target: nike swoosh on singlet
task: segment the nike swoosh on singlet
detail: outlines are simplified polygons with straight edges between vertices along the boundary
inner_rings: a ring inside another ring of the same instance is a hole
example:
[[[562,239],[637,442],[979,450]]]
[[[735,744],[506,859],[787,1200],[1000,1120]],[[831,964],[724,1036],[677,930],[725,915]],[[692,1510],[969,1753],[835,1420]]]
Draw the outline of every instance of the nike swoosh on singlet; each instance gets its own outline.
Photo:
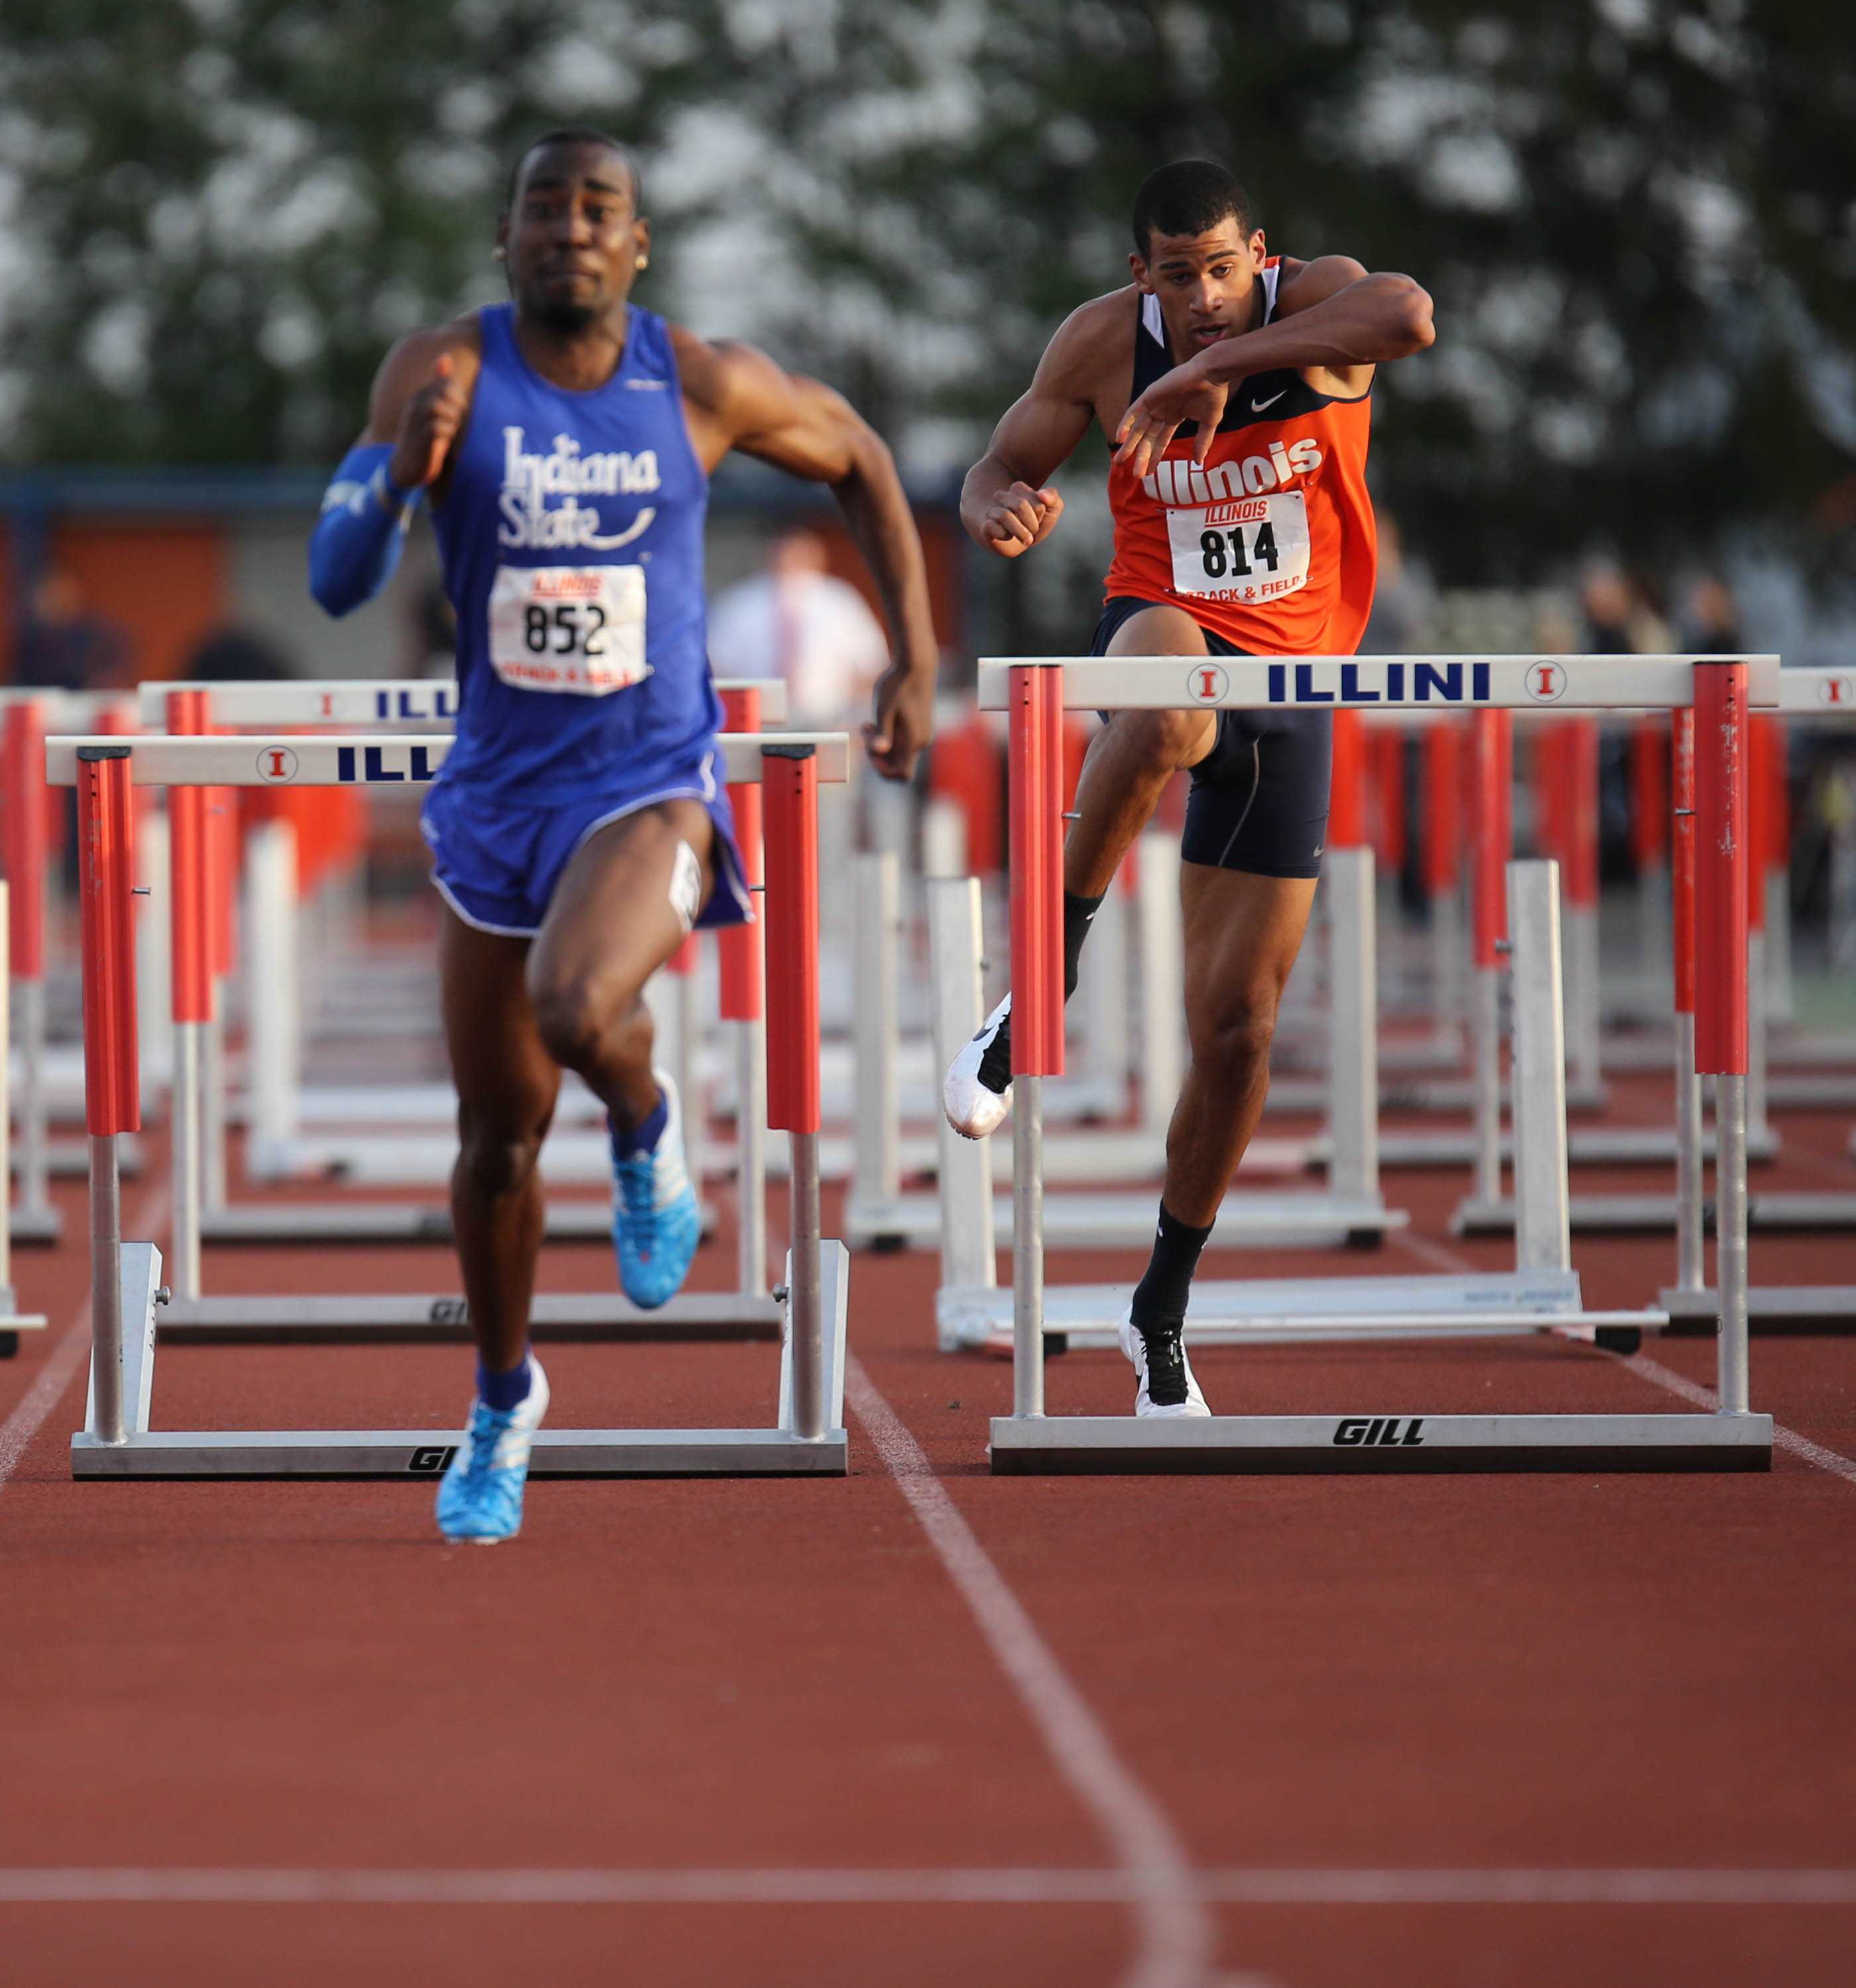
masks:
[[[1251,411],[1254,413],[1261,413],[1285,396],[1288,390],[1283,389],[1266,399],[1252,398]]]

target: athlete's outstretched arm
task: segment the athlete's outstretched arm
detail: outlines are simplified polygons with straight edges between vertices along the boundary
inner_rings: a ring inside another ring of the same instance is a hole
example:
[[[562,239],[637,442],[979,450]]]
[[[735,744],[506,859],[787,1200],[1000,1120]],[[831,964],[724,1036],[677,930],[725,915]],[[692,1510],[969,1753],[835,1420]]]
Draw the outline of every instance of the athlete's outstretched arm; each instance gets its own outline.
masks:
[[[373,385],[367,426],[336,472],[326,494],[309,550],[310,590],[319,603],[332,615],[342,615],[379,593],[393,574],[419,497],[445,475],[453,445],[466,417],[475,371],[476,348],[453,326],[411,334],[388,352]]]
[[[1069,457],[1085,434],[1094,413],[1089,353],[1095,320],[1078,313],[1059,329],[1043,355],[1030,386],[997,424],[986,454],[970,470],[963,482],[960,506],[962,524],[977,543],[1002,557],[1017,557],[1046,536],[1062,513],[1063,502],[1046,480]]]
[[[925,557],[910,508],[888,446],[839,394],[815,380],[787,374],[755,348],[738,344],[708,344],[685,334],[678,341],[679,362],[699,446],[711,461],[732,448],[810,482],[830,486],[877,584],[888,625],[893,661],[875,688],[874,721],[864,729],[871,763],[887,777],[907,780],[931,735],[938,652],[930,610]]]
[[[1352,258],[1330,255],[1300,265],[1282,287],[1276,316],[1266,325],[1207,347],[1150,387],[1131,407],[1117,431],[1118,459],[1144,475],[1186,420],[1200,424],[1195,459],[1202,465],[1232,383],[1246,376],[1287,369],[1328,373],[1339,396],[1356,396],[1367,390],[1373,367],[1428,348],[1435,339],[1431,298],[1411,277],[1392,273],[1369,274]]]

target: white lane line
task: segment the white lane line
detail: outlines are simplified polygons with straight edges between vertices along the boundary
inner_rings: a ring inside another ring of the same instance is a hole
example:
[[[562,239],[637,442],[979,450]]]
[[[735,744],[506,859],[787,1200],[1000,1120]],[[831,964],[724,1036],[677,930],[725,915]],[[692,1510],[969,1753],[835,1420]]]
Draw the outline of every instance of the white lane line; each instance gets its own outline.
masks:
[[[1219,1929],[1201,1901],[1188,1854],[1162,1810],[1117,1756],[1107,1734],[941,1483],[922,1451],[854,1357],[846,1363],[847,1397],[1040,1734],[1057,1771],[1099,1827],[1125,1875],[1135,1920],[1135,1949],[1126,1988],[1204,1988],[1212,1980]]]
[[[1624,1359],[1623,1364],[1648,1381],[1692,1405],[1711,1410],[1718,1405],[1718,1393],[1641,1353]],[[1818,1468],[1856,1484],[1856,1462],[1814,1442],[1775,1421],[1773,1431],[1775,1445]]]
[[[1634,1355],[1610,1354],[1652,1384],[1692,1405],[1711,1411],[1718,1405],[1718,1394],[1642,1353]],[[1774,1444],[1808,1463],[1851,1483],[1856,1483],[1856,1462],[1815,1442],[1774,1420]],[[1476,1267],[1454,1253],[1425,1237],[1397,1230],[1391,1239],[1435,1269],[1455,1273],[1470,1272]]]
[[[1080,1868],[881,1869],[425,1869],[89,1868],[0,1868],[0,1904],[123,1903],[469,1905],[1115,1905],[1138,1902],[1140,1883],[1127,1871]],[[1195,1897],[1203,1902],[1259,1905],[1669,1905],[1856,1907],[1856,1868],[1259,1868],[1202,1871],[1192,1878]]]
[[[87,1357],[90,1350],[90,1291],[89,1288],[70,1319],[58,1332],[46,1358],[10,1416],[0,1426],[0,1492],[3,1492],[28,1448]],[[153,1234],[167,1219],[169,1185],[164,1182],[155,1185],[123,1218],[122,1234],[137,1238]]]

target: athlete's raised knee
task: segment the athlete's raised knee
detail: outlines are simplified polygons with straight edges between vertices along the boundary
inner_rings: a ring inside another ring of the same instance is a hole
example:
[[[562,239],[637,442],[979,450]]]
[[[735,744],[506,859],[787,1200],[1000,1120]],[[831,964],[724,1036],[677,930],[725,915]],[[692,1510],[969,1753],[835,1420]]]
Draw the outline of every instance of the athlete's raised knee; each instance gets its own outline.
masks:
[[[1188,765],[1202,756],[1213,720],[1205,713],[1186,711],[1135,711],[1117,713],[1112,723],[1120,743],[1141,763],[1157,771],[1172,771]]]
[[[641,1002],[634,998],[617,1000],[591,976],[576,976],[531,986],[530,995],[538,1033],[549,1055],[563,1067],[583,1073],[649,1053],[649,1019]]]

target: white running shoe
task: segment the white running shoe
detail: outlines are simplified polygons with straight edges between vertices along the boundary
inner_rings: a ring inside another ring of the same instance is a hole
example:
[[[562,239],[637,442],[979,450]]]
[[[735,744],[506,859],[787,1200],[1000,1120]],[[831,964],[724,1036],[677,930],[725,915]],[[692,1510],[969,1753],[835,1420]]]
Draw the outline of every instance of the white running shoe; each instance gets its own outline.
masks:
[[[1135,1368],[1138,1381],[1134,1414],[1140,1418],[1175,1418],[1209,1416],[1211,1412],[1194,1377],[1181,1334],[1175,1334],[1154,1351],[1133,1324],[1131,1313],[1118,1329],[1121,1349]],[[1155,1386],[1166,1399],[1155,1400],[1149,1389]]]
[[[1003,1092],[995,1091],[981,1080],[980,1067],[983,1057],[1011,1012],[1009,993],[987,1017],[981,1028],[953,1060],[944,1080],[943,1101],[947,1121],[955,1131],[973,1140],[988,1137],[1003,1121],[1011,1104],[1012,1087],[1009,1083]]]

